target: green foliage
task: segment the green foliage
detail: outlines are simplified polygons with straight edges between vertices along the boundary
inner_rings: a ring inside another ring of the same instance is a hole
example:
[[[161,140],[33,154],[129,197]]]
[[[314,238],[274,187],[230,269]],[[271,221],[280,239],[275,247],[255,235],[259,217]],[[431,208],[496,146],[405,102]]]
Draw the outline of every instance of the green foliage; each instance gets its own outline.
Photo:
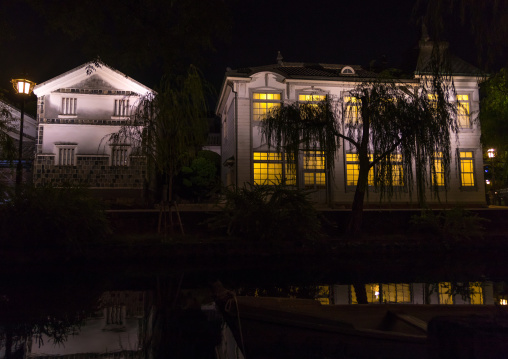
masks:
[[[163,184],[171,187],[173,179],[179,172],[183,166],[187,166],[205,142],[208,129],[208,123],[206,116],[205,85],[197,68],[190,65],[187,75],[176,80],[164,79],[156,93],[145,96],[138,105],[134,116],[120,131],[109,136],[109,143],[129,143],[140,150],[147,157],[149,166],[149,175],[155,174],[163,178]]]
[[[176,190],[177,194],[185,198],[191,199],[198,202],[211,197],[220,190],[220,156],[214,152],[210,151],[200,151],[195,159],[191,162],[190,166],[184,166],[181,170],[177,183],[178,187]]]
[[[241,188],[225,190],[226,202],[223,212],[215,219],[214,225],[227,228],[227,234],[250,240],[275,241],[315,240],[320,236],[321,230],[320,223],[316,211],[308,198],[309,191],[291,188],[282,184],[274,186],[246,185]]]
[[[416,215],[411,218],[411,228],[413,232],[431,237],[440,240],[443,244],[448,245],[473,239],[480,239],[483,237],[484,229],[483,225],[487,220],[479,217],[475,214],[461,208],[453,208],[455,209],[439,211],[437,214],[433,211],[429,210],[423,211],[420,215]]]
[[[86,189],[75,187],[54,188],[50,187],[43,187],[37,188],[29,186],[25,186],[12,195],[11,199],[0,205],[0,245],[36,252],[39,248],[56,248],[74,251],[79,250],[83,244],[102,240],[110,233],[108,222],[101,204],[97,199],[92,198]]]
[[[480,119],[482,130],[482,144],[487,148],[495,148],[499,152],[508,151],[508,68],[503,68],[498,73],[491,77],[481,84],[481,88],[482,97],[481,104]]]

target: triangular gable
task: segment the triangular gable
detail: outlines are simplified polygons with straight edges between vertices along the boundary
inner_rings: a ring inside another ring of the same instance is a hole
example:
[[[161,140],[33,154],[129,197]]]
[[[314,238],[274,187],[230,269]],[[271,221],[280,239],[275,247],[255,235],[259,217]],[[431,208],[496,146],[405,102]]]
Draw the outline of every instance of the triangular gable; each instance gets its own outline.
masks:
[[[40,96],[63,89],[107,90],[118,91],[129,91],[140,95],[144,95],[154,91],[135,80],[101,62],[97,64],[101,66],[95,66],[95,62],[88,62],[63,74],[35,86],[34,90],[34,94]]]

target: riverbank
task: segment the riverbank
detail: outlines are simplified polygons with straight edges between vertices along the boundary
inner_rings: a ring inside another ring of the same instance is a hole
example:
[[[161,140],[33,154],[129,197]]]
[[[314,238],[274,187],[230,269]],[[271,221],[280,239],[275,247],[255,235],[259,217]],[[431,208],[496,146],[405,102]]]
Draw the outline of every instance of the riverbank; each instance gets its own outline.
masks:
[[[79,248],[46,248],[42,245],[23,252],[3,250],[0,255],[0,268],[5,275],[16,275],[23,271],[35,272],[41,275],[62,271],[80,271],[99,276],[101,272],[114,273],[132,273],[140,277],[154,275],[170,275],[181,273],[203,280],[221,278],[226,272],[229,277],[243,278],[254,277],[276,282],[282,277],[286,280],[293,277],[311,282],[318,278],[332,282],[339,272],[342,280],[369,282],[377,279],[381,272],[392,280],[402,282],[425,276],[426,282],[435,278],[469,278],[486,278],[504,280],[508,278],[508,268],[505,264],[508,247],[508,225],[504,220],[508,213],[505,208],[499,209],[477,210],[476,214],[485,220],[485,231],[478,237],[446,239],[410,230],[410,220],[416,211],[365,211],[364,221],[370,225],[362,237],[351,239],[341,234],[341,225],[347,223],[348,213],[344,211],[332,211],[321,214],[324,219],[327,234],[314,241],[303,241],[296,238],[291,241],[247,241],[240,238],[226,237],[222,231],[209,228],[210,212],[198,211],[180,211],[185,235],[180,234],[178,225],[172,233],[165,236],[157,234],[159,213],[155,211],[117,211],[108,213],[114,232],[107,241],[82,243]]]

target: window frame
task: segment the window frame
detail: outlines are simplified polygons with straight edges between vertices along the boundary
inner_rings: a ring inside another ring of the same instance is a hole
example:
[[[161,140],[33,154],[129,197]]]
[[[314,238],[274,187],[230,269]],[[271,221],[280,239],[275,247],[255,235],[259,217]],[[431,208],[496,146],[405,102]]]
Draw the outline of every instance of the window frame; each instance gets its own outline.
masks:
[[[457,148],[458,170],[460,182],[460,189],[465,191],[470,190],[477,190],[476,166],[475,159],[475,150],[468,148]],[[464,175],[465,173],[469,174],[470,172],[473,183],[472,185],[464,185]],[[471,171],[467,172],[463,171],[463,158],[465,162],[466,161],[471,161]],[[471,153],[471,157],[461,157],[461,153]]]
[[[77,118],[77,97],[61,97],[60,112],[58,115],[58,118]]]
[[[430,179],[431,187],[438,190],[442,190],[447,187],[446,186],[446,179],[445,172],[443,166],[443,156],[442,152],[434,152],[433,162],[430,166]],[[438,183],[441,182],[438,180],[436,186],[435,181],[436,177],[434,176],[435,174],[440,176],[441,178],[442,184]],[[436,162],[439,163],[440,171],[436,171],[436,166],[437,168]]]
[[[350,151],[345,153],[345,180],[346,190],[356,190],[356,185],[358,181],[360,163],[358,154],[354,152]],[[358,166],[356,177],[353,172],[353,177],[354,185],[349,184],[348,178],[349,174],[348,165],[354,165]],[[374,187],[375,171],[375,166],[370,168],[369,173],[368,183],[368,187]],[[372,162],[372,155],[369,155],[369,162]],[[356,158],[352,157],[356,155]]]
[[[287,154],[281,152],[259,151],[252,151],[252,183],[255,185],[278,185],[285,181],[287,185],[296,186],[296,172],[294,174],[292,179],[288,176],[291,169],[287,159]],[[256,164],[266,164],[267,178],[266,177],[262,183],[257,183],[256,174]],[[270,165],[280,165],[280,178],[278,178],[276,174],[270,174]],[[266,159],[261,158],[259,159],[256,158],[256,154],[261,155],[266,155]],[[276,181],[270,178],[270,176],[275,176]],[[273,156],[272,155],[276,158],[273,159],[269,158]],[[296,171],[296,168],[293,165],[294,171]]]
[[[283,95],[282,91],[278,90],[257,90],[253,89],[250,93],[251,109],[251,120],[254,125],[259,124],[262,120],[263,116],[274,106],[268,106],[268,104],[277,104],[281,106],[283,102]],[[269,96],[278,95],[280,99],[256,99],[255,96],[256,94]],[[255,104],[267,104],[266,108],[255,108]],[[264,110],[264,112],[256,114],[256,110]]]
[[[57,148],[57,153],[55,157],[55,166],[64,167],[72,167],[77,165],[77,144],[55,144],[56,150]],[[70,149],[70,154],[66,152]],[[62,153],[64,155],[62,158]]]
[[[325,189],[328,183],[327,172],[326,157],[324,152],[319,150],[306,150],[302,152],[302,183],[304,188],[321,189]],[[313,175],[313,183],[307,183],[307,178],[312,178],[306,175]],[[318,173],[321,178],[325,177],[324,180],[318,183]],[[315,164],[315,168],[307,167],[307,166],[311,165],[312,167],[311,161]]]
[[[130,152],[131,146],[128,144],[110,144],[110,158],[109,162],[111,167],[128,167],[130,164]],[[119,161],[122,162],[124,163],[119,163]]]
[[[456,94],[456,98],[455,99],[456,103],[457,117],[457,123],[459,130],[472,130],[473,126],[472,121],[471,109],[472,105],[471,96],[472,98],[472,93],[468,92],[461,92]],[[468,109],[467,108],[468,114],[467,113],[468,121],[468,126],[462,126],[461,124],[460,117],[464,115],[460,114],[461,103],[467,103]],[[459,100],[459,96],[466,96],[469,98],[466,100]]]

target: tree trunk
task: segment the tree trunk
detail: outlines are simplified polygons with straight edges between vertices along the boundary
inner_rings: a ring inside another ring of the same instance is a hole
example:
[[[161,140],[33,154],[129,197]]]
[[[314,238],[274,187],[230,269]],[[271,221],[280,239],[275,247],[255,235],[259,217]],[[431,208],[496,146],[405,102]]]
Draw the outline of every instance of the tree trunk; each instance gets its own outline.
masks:
[[[355,283],[353,285],[356,296],[357,302],[359,304],[368,304],[366,288],[364,284],[360,283]]]
[[[358,237],[360,235],[362,222],[363,218],[363,213],[365,192],[368,185],[368,178],[370,169],[370,165],[369,161],[368,154],[365,153],[364,155],[360,154],[360,165],[358,179],[355,192],[350,220],[348,226],[347,232],[350,236],[354,237]]]

